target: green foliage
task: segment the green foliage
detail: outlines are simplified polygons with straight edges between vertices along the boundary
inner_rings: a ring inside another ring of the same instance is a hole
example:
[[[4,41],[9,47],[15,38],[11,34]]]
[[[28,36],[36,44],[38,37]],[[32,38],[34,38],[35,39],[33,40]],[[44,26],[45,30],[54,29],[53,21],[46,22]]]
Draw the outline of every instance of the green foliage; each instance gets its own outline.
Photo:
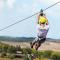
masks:
[[[51,56],[51,59],[56,60],[60,60],[60,53],[59,52],[55,52],[57,53],[53,53]]]
[[[24,60],[29,60],[27,53],[26,55],[25,53]]]
[[[38,56],[39,60],[42,58],[43,58],[43,52],[41,51],[42,52],[38,52],[37,58]]]
[[[16,48],[16,51],[22,51],[21,47],[19,46],[21,45],[18,45],[14,48]]]
[[[43,53],[43,57],[45,57],[50,58],[52,53],[52,51],[44,51]]]
[[[6,57],[7,56],[6,52],[2,52],[1,55],[1,57]]]
[[[6,44],[2,45],[2,51],[7,52],[8,46],[9,45]]]
[[[9,46],[7,50],[8,53],[16,53],[16,48],[12,46]]]
[[[34,49],[32,49],[32,53],[36,55],[38,55],[38,51],[37,51]]]
[[[9,44],[4,44],[0,42],[0,57],[6,57],[12,59],[16,58],[14,54],[16,54],[16,51],[19,51],[23,53],[24,57],[23,56],[24,60],[29,60],[30,59],[31,60],[31,54],[33,54],[33,55],[37,57],[35,58],[39,58],[39,60],[43,59],[41,58],[46,58],[54,60],[60,60],[60,53],[59,52],[47,51],[36,51],[35,49],[25,48],[21,48],[20,46],[16,46],[16,47],[8,45]],[[29,54],[29,55],[28,56],[28,54]]]
[[[13,59],[15,58],[15,55],[14,54],[10,54],[9,53],[8,58]]]
[[[31,54],[32,52],[33,51],[29,48],[23,48],[22,51],[24,54]]]
[[[25,60],[33,60],[31,54],[25,54],[24,59]]]

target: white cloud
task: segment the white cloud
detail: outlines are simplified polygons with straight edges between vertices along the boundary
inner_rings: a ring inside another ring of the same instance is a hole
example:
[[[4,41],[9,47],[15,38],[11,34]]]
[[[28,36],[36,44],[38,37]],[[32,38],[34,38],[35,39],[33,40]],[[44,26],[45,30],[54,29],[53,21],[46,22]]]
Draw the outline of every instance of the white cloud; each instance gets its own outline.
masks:
[[[7,4],[9,8],[13,8],[15,1],[16,0],[7,0]]]
[[[2,10],[4,3],[4,1],[2,0],[0,0],[0,10]]]
[[[36,2],[32,4],[32,11],[35,13],[40,10],[38,8],[38,2],[37,4]]]
[[[7,5],[8,6],[8,8],[13,8],[15,2],[15,0],[0,0],[0,12],[2,10],[4,6],[6,6]],[[5,5],[5,4],[7,4]]]
[[[30,12],[31,9],[31,5],[29,4],[23,3],[18,6],[17,5],[17,10],[20,14],[21,13]],[[26,13],[26,14],[27,14],[28,13]]]
[[[35,12],[39,11],[39,9],[43,8],[44,9],[48,7],[57,2],[60,1],[60,0],[33,0],[32,8],[33,12]],[[51,11],[52,9],[53,13],[57,13],[56,10],[57,9],[58,9],[60,5],[60,3],[56,5],[57,6],[52,7],[50,11]],[[55,12],[54,10],[55,8]],[[52,14],[51,12],[50,14]],[[59,9],[59,10],[60,10],[60,9]]]
[[[60,1],[60,0],[37,0],[38,2],[47,3],[47,4],[50,3],[54,3]]]
[[[36,4],[40,5],[44,5],[42,6],[47,5],[48,6],[57,2],[60,1],[60,0],[33,0],[33,5],[38,5]]]

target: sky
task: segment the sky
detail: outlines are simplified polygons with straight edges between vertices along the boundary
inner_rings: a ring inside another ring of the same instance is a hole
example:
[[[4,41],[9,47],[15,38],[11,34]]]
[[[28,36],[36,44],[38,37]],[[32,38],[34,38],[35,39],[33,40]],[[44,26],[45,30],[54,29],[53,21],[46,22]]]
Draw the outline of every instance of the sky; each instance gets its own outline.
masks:
[[[21,20],[22,19],[23,19],[34,14],[35,14],[35,13],[40,11],[40,9],[44,9],[51,5],[52,4],[53,4],[59,1],[60,0],[0,0],[0,29],[1,29],[9,25]],[[36,37],[37,36],[37,32],[36,25],[37,15],[34,16],[30,18],[25,21],[19,23],[6,29],[2,31],[0,31],[0,36],[6,36],[21,37]],[[59,39],[60,37],[60,26],[59,28],[60,24],[60,3],[55,6],[43,12],[46,14],[46,15],[48,19],[49,23],[50,26],[49,31],[47,35],[47,38],[54,38]]]

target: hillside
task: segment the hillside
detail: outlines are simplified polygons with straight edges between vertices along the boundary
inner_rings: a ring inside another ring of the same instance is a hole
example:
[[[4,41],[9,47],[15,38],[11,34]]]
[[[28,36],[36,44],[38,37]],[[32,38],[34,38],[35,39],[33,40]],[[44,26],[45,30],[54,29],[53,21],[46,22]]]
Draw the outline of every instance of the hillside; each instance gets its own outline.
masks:
[[[32,37],[10,37],[4,36],[0,36],[0,42],[11,45],[15,46],[19,45],[23,48],[29,47],[28,48],[30,47],[30,42],[34,40],[36,38]],[[60,51],[60,39],[55,39],[47,38],[45,42],[46,43],[43,43],[39,49],[40,50],[47,50]]]
[[[0,36],[0,41],[8,41],[19,42],[29,42],[35,39],[35,37],[16,37],[4,36]]]
[[[34,40],[36,38],[34,37],[16,37],[4,36],[0,36],[0,41],[7,41],[20,42],[30,42]],[[56,39],[48,38],[45,40],[55,42],[60,42],[60,39]]]

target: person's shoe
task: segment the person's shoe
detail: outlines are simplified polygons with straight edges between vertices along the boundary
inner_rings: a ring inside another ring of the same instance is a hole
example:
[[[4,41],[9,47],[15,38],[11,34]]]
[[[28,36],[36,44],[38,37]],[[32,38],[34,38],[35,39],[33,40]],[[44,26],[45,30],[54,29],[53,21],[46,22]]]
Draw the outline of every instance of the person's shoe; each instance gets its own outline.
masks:
[[[30,44],[31,48],[33,48],[33,45],[31,41]]]

